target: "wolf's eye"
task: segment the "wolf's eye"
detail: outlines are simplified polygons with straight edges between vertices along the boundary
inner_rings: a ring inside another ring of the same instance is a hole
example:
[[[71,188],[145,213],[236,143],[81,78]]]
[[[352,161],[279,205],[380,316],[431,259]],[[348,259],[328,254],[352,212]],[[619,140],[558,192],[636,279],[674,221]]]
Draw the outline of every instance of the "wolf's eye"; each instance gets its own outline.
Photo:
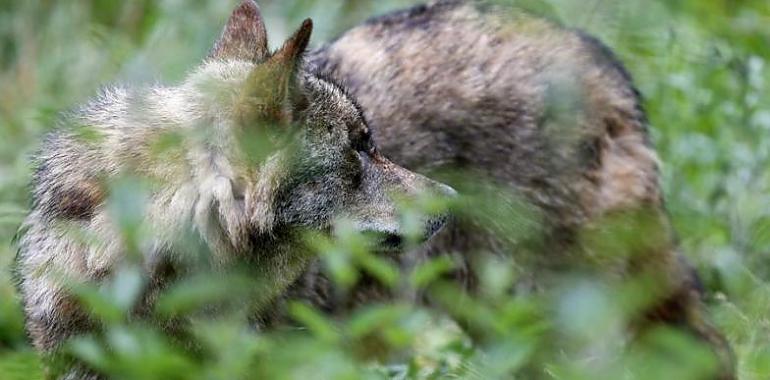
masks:
[[[376,148],[373,142],[370,131],[368,127],[364,126],[363,128],[358,128],[354,129],[350,136],[352,148],[359,152],[371,155],[376,152]]]
[[[376,148],[373,143],[369,140],[364,140],[354,144],[354,148],[356,151],[370,155],[375,153],[376,149]]]

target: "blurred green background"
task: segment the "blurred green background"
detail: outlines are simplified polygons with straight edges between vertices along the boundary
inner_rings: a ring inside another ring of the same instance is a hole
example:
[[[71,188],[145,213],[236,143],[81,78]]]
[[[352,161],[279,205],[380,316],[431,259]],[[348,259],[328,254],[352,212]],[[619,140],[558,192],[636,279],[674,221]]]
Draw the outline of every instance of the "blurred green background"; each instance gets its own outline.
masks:
[[[727,334],[737,353],[741,379],[770,379],[770,163],[770,1],[761,0],[509,0],[518,5],[596,35],[616,51],[636,78],[653,126],[653,138],[662,159],[667,205],[680,239],[682,249],[703,276],[714,320]],[[175,83],[197,64],[207,52],[236,1],[137,0],[128,2],[99,0],[29,1],[0,0],[0,379],[33,379],[41,377],[38,360],[25,341],[21,315],[8,267],[16,251],[11,241],[29,203],[27,188],[31,173],[29,158],[45,133],[56,126],[57,114],[88,99],[104,84],[117,82],[130,84]],[[461,339],[454,338],[442,327],[422,335],[417,333],[427,312],[400,305],[383,305],[341,327],[330,328],[324,317],[298,305],[293,312],[309,325],[313,337],[271,339],[255,335],[243,335],[233,326],[206,326],[201,339],[223,349],[221,357],[202,364],[176,351],[150,331],[134,326],[116,327],[115,334],[142,347],[143,355],[102,357],[106,353],[84,343],[80,349],[105,362],[117,378],[236,378],[244,373],[270,378],[316,376],[323,378],[438,378],[446,376],[482,378],[499,370],[497,360],[512,368],[542,364],[552,378],[698,378],[694,375],[635,371],[634,356],[616,366],[604,363],[605,373],[586,372],[583,364],[531,356],[532,347],[549,344],[537,333],[523,334],[519,347],[500,348],[507,359],[501,360],[492,349],[482,359]],[[273,48],[306,17],[313,17],[316,26],[312,44],[317,46],[370,16],[415,3],[407,0],[260,0]],[[397,326],[392,338],[419,353],[390,365],[378,366],[347,351],[338,333]],[[580,303],[604,302],[591,287],[573,291]],[[160,360],[147,365],[151,372],[130,372],[130,363],[147,363],[147,356]],[[255,357],[271,361],[270,368],[252,368]],[[520,309],[538,308],[537,300]]]

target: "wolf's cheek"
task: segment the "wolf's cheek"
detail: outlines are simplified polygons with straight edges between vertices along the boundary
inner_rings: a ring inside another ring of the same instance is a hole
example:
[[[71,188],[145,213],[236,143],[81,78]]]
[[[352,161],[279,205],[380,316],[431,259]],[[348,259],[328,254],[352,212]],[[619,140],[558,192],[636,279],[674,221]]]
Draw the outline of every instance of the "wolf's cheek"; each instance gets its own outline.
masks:
[[[283,225],[313,228],[324,228],[329,225],[337,210],[344,200],[345,195],[344,182],[341,178],[330,175],[310,180],[297,185],[279,198],[278,215],[279,220]]]

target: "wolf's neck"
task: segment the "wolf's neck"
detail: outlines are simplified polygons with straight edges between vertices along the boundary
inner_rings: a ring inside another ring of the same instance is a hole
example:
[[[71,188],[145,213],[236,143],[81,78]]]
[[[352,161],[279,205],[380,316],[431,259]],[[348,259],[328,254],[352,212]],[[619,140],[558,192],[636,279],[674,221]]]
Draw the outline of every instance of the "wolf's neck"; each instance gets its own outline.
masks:
[[[146,125],[152,125],[151,131],[142,139],[157,139],[164,134],[179,135],[178,143],[167,156],[145,167],[157,170],[161,181],[171,182],[156,194],[159,210],[179,204],[178,208],[168,213],[189,221],[214,251],[225,253],[229,251],[248,251],[253,249],[251,239],[256,234],[269,234],[274,224],[273,201],[282,171],[280,156],[272,156],[257,167],[252,167],[241,157],[232,119],[232,103],[237,97],[240,86],[247,75],[250,65],[236,62],[227,64],[208,64],[194,73],[179,87],[153,89],[147,96],[148,109]],[[172,202],[168,200],[180,200],[183,202]]]

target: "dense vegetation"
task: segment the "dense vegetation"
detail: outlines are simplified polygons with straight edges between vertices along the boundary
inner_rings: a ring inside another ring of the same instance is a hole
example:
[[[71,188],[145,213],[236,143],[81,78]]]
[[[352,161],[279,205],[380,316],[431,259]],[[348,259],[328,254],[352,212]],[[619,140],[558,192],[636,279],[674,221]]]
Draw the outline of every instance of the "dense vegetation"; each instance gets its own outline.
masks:
[[[617,352],[623,324],[622,299],[633,296],[630,289],[610,289],[589,280],[566,275],[562,290],[539,297],[509,297],[504,290],[514,274],[491,262],[482,299],[461,299],[452,288],[437,287],[436,297],[452,301],[497,338],[477,349],[442,313],[403,302],[368,307],[339,322],[297,302],[289,307],[291,314],[305,329],[260,333],[248,330],[235,309],[220,319],[200,318],[192,332],[201,349],[191,354],[148,325],[123,319],[143,281],[139,270],[129,266],[110,284],[100,289],[80,289],[82,300],[107,327],[103,335],[75,340],[68,348],[73,355],[120,379],[345,378],[493,378],[513,372],[526,379],[533,370],[557,379],[696,379],[711,367],[702,348],[681,336],[665,331],[650,338],[649,351]],[[532,11],[595,34],[613,48],[628,66],[646,100],[655,142],[662,159],[667,205],[680,239],[682,250],[703,276],[713,319],[726,333],[738,356],[740,379],[770,379],[770,170],[770,40],[770,4],[765,0],[507,0]],[[42,379],[40,359],[29,347],[22,328],[23,319],[9,269],[16,250],[11,240],[29,205],[30,158],[44,133],[54,127],[57,113],[92,96],[99,86],[109,82],[144,83],[177,81],[202,58],[232,8],[234,1],[34,1],[0,1],[0,379]],[[272,42],[280,41],[305,17],[313,17],[317,26],[313,41],[317,45],[371,15],[412,3],[408,1],[261,0]],[[399,273],[388,263],[366,252],[357,236],[343,234],[336,241],[315,240],[317,250],[343,288],[355,280],[362,269],[388,285],[410,288],[426,286],[453,264],[449,261],[428,262],[409,273]],[[212,279],[202,288],[200,277],[174,288],[163,297],[156,313],[161,317],[185,313],[213,300],[248,298],[249,278],[230,277],[227,281]],[[131,191],[117,193],[113,202],[132,204]]]

